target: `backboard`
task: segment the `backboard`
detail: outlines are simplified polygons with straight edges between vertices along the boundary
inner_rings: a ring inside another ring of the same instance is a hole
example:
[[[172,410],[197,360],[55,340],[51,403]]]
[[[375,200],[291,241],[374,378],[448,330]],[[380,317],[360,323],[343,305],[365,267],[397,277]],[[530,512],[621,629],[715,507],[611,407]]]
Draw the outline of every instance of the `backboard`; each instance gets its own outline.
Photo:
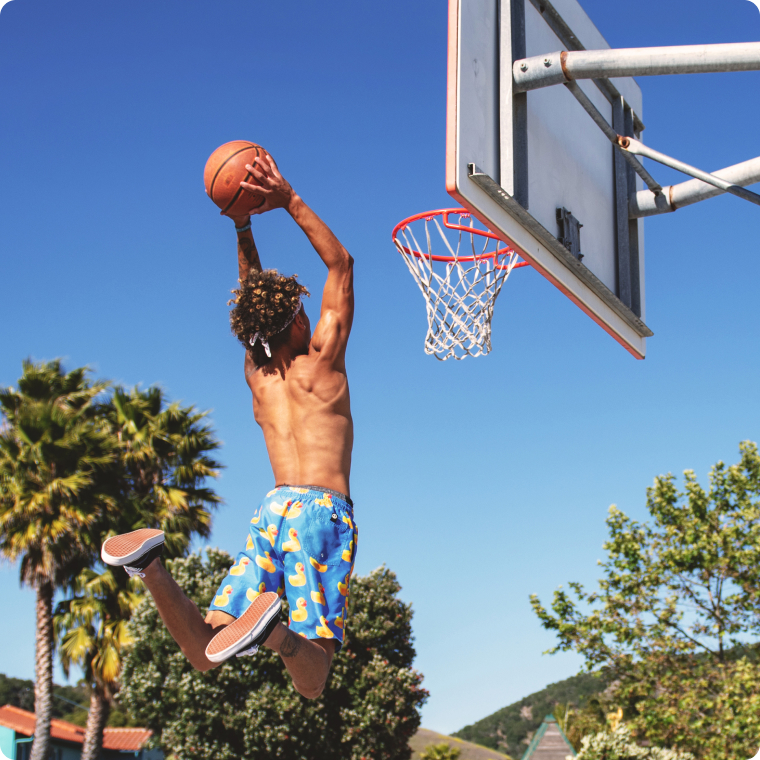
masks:
[[[629,219],[629,200],[644,185],[565,85],[516,94],[512,71],[514,62],[530,56],[546,56],[548,68],[561,51],[610,48],[576,0],[449,0],[446,185],[449,193],[575,303],[634,356],[643,360],[650,331],[644,322],[645,314],[643,219]],[[581,81],[577,83],[618,134],[639,138],[642,130],[642,93],[633,78]]]

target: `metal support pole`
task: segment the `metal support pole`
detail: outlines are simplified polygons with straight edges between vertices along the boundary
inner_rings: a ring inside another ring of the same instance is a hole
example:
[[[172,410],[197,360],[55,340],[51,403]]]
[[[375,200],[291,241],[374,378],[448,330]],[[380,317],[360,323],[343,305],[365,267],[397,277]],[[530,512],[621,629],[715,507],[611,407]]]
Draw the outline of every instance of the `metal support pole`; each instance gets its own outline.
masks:
[[[611,127],[589,98],[575,82],[566,82],[565,85],[587,112],[614,146],[621,149],[617,132]],[[627,151],[623,151],[623,155],[634,170],[642,179],[651,191],[657,195],[662,192],[662,188],[638,161]]]
[[[679,184],[663,188],[663,195],[655,196],[646,189],[632,194],[629,212],[632,219],[672,212],[678,209],[722,194],[724,191],[702,181],[694,179]],[[760,182],[760,157],[711,173],[712,174],[737,186],[742,187]]]
[[[629,215],[629,207],[627,165],[623,151],[613,149],[616,215],[617,296],[630,309],[632,305],[631,297]],[[619,97],[612,104],[613,118],[613,129],[621,133],[625,133],[625,106],[623,98]]]
[[[745,189],[721,178],[698,169],[652,149],[635,139],[627,137],[618,137],[618,143],[624,151],[645,157],[655,161],[714,186],[719,189],[745,199],[760,206],[760,195]]]
[[[559,51],[515,61],[513,71],[516,92],[522,92],[579,79],[593,79],[697,73],[712,73],[760,70],[760,41],[723,44],[600,50]]]
[[[631,284],[631,309],[637,316],[641,317],[641,276],[639,241],[639,224],[637,219],[628,219],[630,258]],[[625,110],[625,122],[623,135],[635,137],[635,125],[634,114],[631,108],[627,106]],[[627,170],[628,192],[629,208],[632,200],[637,194],[637,187],[636,176],[629,164]],[[660,197],[648,191],[643,191],[652,198]]]

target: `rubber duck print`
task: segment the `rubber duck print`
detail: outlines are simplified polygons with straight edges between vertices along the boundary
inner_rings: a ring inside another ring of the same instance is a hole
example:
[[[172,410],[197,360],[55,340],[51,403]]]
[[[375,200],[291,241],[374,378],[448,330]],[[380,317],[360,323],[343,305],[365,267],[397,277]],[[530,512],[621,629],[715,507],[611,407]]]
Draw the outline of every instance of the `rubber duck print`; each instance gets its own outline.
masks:
[[[256,524],[258,524],[260,520],[263,513],[263,509],[260,507],[257,511],[256,515],[251,519],[251,523],[255,525]]]
[[[250,564],[250,559],[247,557],[242,557],[239,562],[233,565],[230,569],[229,574],[235,576],[239,576],[244,574],[248,565]]]
[[[246,546],[246,550],[251,551],[254,547],[254,546],[252,538],[249,533],[247,540]]]
[[[324,616],[320,616],[321,625],[316,626],[316,632],[319,637],[330,639],[330,638],[334,638],[334,635],[328,626],[327,621]]]
[[[309,489],[305,488],[294,487],[289,490],[291,490],[300,494],[305,494],[309,492]]]
[[[277,487],[267,493],[267,498],[272,496],[278,492],[279,488]]]
[[[326,602],[324,594],[324,587],[321,582],[318,585],[319,591],[311,591],[311,599],[316,603],[326,606]]]
[[[329,566],[323,565],[319,563],[314,559],[310,557],[309,559],[310,563],[318,572],[323,573],[327,571]]]
[[[275,525],[269,524],[266,530],[259,529],[259,533],[263,536],[262,537],[269,541],[272,547],[274,547],[276,538],[278,531]]]
[[[325,492],[323,498],[314,499],[317,505],[329,508],[332,508],[332,499],[331,494]]]
[[[280,584],[277,589],[276,592],[280,598],[283,596],[285,592],[285,584],[284,577],[280,580]]]
[[[346,523],[351,529],[352,530],[354,529],[354,525],[350,517],[346,516],[342,516],[342,521]]]
[[[260,567],[266,571],[270,573],[274,573],[276,569],[274,564],[272,563],[269,552],[265,552],[266,557],[262,557],[258,555],[256,557],[256,564]]]
[[[337,587],[339,591],[342,595],[347,597],[349,593],[349,573],[345,577],[344,582],[338,582]]]
[[[266,584],[262,581],[259,585],[258,590],[255,590],[249,587],[246,593],[246,597],[248,601],[252,602],[260,595],[266,592]]]
[[[302,511],[303,505],[301,501],[294,501],[291,505],[288,511],[286,519],[291,520],[296,518],[300,516]]]
[[[304,571],[305,569],[302,563],[298,562],[295,566],[296,574],[289,576],[288,579],[289,583],[293,586],[299,587],[306,584],[306,579]]]
[[[300,551],[301,547],[300,543],[297,537],[297,530],[290,528],[288,534],[290,540],[283,543],[282,546],[282,550],[285,552],[291,552]]]
[[[303,622],[308,618],[307,601],[304,597],[299,597],[296,602],[297,609],[291,612],[291,617],[294,622]]]
[[[214,600],[214,605],[219,607],[223,607],[227,605],[233,592],[233,589],[231,585],[226,585],[223,589],[221,594],[216,596]]]
[[[269,506],[269,509],[275,514],[281,517],[283,517],[287,514],[289,507],[292,502],[290,499],[281,505],[276,502],[272,502]]]
[[[335,619],[334,624],[337,627],[343,629],[345,622],[346,608],[344,607],[339,617]]]
[[[349,544],[349,548],[342,552],[342,560],[347,562],[351,562],[352,555],[353,551],[353,547],[354,543],[352,538]]]

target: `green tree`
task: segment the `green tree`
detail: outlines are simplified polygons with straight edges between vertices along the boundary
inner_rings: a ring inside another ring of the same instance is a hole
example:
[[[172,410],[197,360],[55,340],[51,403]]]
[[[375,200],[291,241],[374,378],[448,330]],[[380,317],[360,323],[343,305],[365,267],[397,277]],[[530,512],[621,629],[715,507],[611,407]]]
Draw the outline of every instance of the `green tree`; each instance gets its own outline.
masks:
[[[458,760],[461,754],[461,749],[451,746],[445,742],[427,745],[420,756],[420,760]]]
[[[218,496],[205,485],[206,478],[217,476],[220,465],[209,454],[220,446],[211,428],[203,422],[205,415],[194,408],[166,403],[162,391],[154,387],[145,391],[116,388],[112,396],[99,410],[119,444],[119,458],[109,474],[118,499],[118,513],[103,524],[99,539],[100,544],[111,534],[127,532],[142,527],[159,527],[167,533],[166,556],[181,556],[186,553],[193,535],[207,536],[211,525],[211,511],[219,502]],[[97,760],[101,753],[103,734],[118,689],[124,648],[131,640],[126,624],[140,601],[145,587],[139,579],[130,580],[121,568],[104,568],[101,573],[88,567],[76,578],[72,596],[60,604],[55,619],[61,661],[67,674],[71,664],[79,665],[90,688],[90,705],[81,760]]]
[[[184,557],[193,536],[209,537],[211,524],[211,514],[221,501],[217,494],[206,484],[207,479],[217,477],[222,466],[211,454],[221,446],[212,428],[204,422],[207,412],[200,412],[194,406],[185,407],[176,402],[168,405],[160,388],[151,386],[146,392],[136,388],[130,391],[117,387],[102,411],[109,422],[120,445],[119,497],[121,510],[128,515],[129,530],[145,527],[158,527],[166,533],[165,557]],[[112,533],[121,533],[124,524],[111,526]]]
[[[154,605],[149,600],[136,611],[130,624],[135,642],[126,656],[120,699],[134,717],[154,730],[162,747],[179,760],[253,760],[277,757],[286,760],[312,760],[320,756],[346,759],[409,760],[409,740],[419,726],[419,709],[429,696],[421,686],[422,676],[411,668],[415,653],[412,645],[411,606],[396,598],[400,588],[393,573],[382,567],[365,577],[353,577],[346,644],[334,659],[332,672],[323,695],[317,700],[304,700],[293,688],[278,655],[264,648],[254,657],[236,658],[205,674],[193,670],[162,625]],[[171,571],[180,586],[203,610],[232,563],[229,554],[211,549],[204,561],[198,554],[171,562]]]
[[[679,492],[673,475],[660,476],[646,493],[650,522],[638,523],[613,506],[608,517],[609,538],[598,591],[587,593],[578,582],[555,592],[550,613],[532,596],[533,607],[545,627],[558,635],[559,643],[551,652],[573,650],[584,655],[588,670],[602,668],[614,683],[615,701],[624,707],[625,715],[636,735],[658,745],[692,751],[695,756],[718,760],[748,753],[753,756],[760,742],[760,669],[757,662],[757,637],[760,630],[760,457],[755,443],[741,443],[741,460],[728,468],[721,461],[711,469],[709,490],[701,487],[692,471],[685,471],[685,489]]]
[[[81,667],[83,680],[90,686],[90,705],[87,718],[82,760],[96,760],[101,756],[103,731],[108,719],[111,705],[118,689],[117,683],[121,668],[122,651],[131,641],[127,621],[142,599],[142,582],[138,579],[130,580],[120,568],[107,568],[101,574],[88,567],[80,573],[73,586],[74,596],[59,603],[54,616],[54,626],[62,668],[68,678],[72,663]]]
[[[53,597],[56,590],[67,586],[79,571],[91,562],[99,548],[94,540],[94,528],[114,504],[102,473],[114,460],[114,442],[110,432],[94,412],[94,400],[106,388],[106,383],[89,381],[85,367],[65,373],[58,361],[36,364],[26,360],[17,388],[0,389],[0,406],[4,420],[0,435],[0,552],[11,561],[20,561],[20,583],[33,587],[36,593],[36,660],[35,705],[37,720],[31,760],[48,760],[53,691]]]

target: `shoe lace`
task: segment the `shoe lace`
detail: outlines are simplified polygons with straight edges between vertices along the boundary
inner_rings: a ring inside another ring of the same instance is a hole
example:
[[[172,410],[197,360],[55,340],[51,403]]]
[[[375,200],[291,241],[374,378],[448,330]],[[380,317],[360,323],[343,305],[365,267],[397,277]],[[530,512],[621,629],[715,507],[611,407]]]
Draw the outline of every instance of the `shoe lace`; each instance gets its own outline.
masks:
[[[131,567],[124,565],[124,570],[126,571],[130,578],[135,577],[145,578],[145,574],[141,568],[137,568]]]

